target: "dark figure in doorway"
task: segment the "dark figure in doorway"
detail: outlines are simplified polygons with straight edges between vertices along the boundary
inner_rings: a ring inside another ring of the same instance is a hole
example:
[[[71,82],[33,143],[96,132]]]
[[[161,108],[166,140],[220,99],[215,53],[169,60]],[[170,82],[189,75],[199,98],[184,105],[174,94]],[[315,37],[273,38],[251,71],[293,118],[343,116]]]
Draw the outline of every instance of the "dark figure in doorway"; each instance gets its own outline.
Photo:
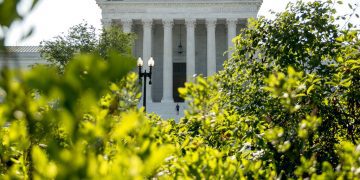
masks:
[[[180,107],[178,103],[176,106],[176,110],[178,116],[179,115]]]

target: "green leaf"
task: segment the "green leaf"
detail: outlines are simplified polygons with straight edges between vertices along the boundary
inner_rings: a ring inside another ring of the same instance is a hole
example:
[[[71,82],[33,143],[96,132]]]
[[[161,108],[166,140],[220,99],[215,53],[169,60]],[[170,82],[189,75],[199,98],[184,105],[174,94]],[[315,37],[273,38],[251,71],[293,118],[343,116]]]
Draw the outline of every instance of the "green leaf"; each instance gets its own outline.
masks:
[[[184,95],[188,94],[187,93],[187,89],[185,88],[178,88],[179,94]]]
[[[290,76],[296,74],[296,72],[294,68],[290,66],[288,68],[288,73]]]
[[[345,87],[349,87],[352,83],[351,78],[347,78],[349,79],[346,79],[340,82],[340,85]]]
[[[306,94],[302,93],[301,94],[297,94],[296,97],[301,97],[308,96]]]
[[[360,66],[356,65],[352,67],[351,70],[353,70],[360,69]]]
[[[347,60],[346,63],[349,64],[360,64],[360,61],[358,60]]]
[[[340,63],[342,63],[344,60],[342,56],[340,56],[335,59]]]
[[[339,36],[337,39],[336,37],[336,41],[341,42],[345,41],[344,40],[344,35]]]
[[[310,94],[313,89],[315,88],[315,84],[312,84],[307,90],[307,94]]]

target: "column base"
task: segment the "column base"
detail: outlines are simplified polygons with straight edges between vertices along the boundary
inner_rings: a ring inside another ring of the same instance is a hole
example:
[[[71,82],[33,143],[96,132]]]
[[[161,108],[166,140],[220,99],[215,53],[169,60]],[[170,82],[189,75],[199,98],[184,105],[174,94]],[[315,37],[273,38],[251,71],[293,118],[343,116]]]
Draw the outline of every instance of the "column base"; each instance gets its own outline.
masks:
[[[173,99],[167,98],[163,99],[162,98],[161,103],[175,103]]]

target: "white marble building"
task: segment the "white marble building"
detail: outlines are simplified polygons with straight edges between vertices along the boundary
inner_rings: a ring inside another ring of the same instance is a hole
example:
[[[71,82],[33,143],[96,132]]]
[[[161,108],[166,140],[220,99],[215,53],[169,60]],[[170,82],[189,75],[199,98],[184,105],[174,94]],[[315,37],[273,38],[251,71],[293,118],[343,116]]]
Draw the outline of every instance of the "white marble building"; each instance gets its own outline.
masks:
[[[156,113],[160,115],[164,118],[174,118],[178,119],[183,113],[185,105],[179,97],[177,89],[183,86],[186,81],[191,81],[194,74],[208,76],[213,74],[222,68],[223,62],[229,57],[230,53],[225,53],[232,45],[232,40],[239,32],[241,28],[244,28],[248,18],[252,17],[256,17],[263,0],[95,0],[102,10],[102,22],[104,26],[108,26],[112,23],[120,25],[125,32],[129,32],[135,33],[137,37],[133,51],[134,57],[143,57],[145,66],[147,60],[152,56],[155,60],[155,64],[152,81],[152,86],[148,85],[147,100],[147,111]],[[10,47],[10,53],[5,59],[0,53],[0,67],[6,63],[11,66],[27,67],[35,63],[44,63],[38,52],[38,47]],[[176,112],[176,104],[180,104],[180,116]],[[12,61],[15,59],[19,61]]]
[[[166,117],[174,117],[176,104],[182,101],[178,96],[177,88],[183,86],[184,82],[190,81],[195,74],[201,74],[205,76],[211,75],[221,69],[224,61],[231,53],[224,54],[232,44],[232,40],[237,34],[241,28],[244,28],[248,18],[257,16],[258,11],[262,3],[262,0],[96,0],[98,5],[102,10],[102,20],[103,26],[108,26],[113,23],[121,26],[125,32],[131,32],[136,34],[137,38],[133,52],[136,57],[142,57],[145,62],[152,56],[155,60],[155,64],[153,76],[153,84],[148,88],[150,92],[147,98],[149,111],[154,111]]]

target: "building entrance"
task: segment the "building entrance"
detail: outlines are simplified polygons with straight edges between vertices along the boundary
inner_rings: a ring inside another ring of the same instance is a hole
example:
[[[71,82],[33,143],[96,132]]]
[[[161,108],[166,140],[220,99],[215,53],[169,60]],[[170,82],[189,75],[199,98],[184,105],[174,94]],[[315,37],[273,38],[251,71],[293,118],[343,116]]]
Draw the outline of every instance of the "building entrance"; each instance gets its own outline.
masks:
[[[178,88],[183,87],[186,81],[186,63],[173,63],[173,97],[175,102],[184,102],[184,99],[179,96]]]

